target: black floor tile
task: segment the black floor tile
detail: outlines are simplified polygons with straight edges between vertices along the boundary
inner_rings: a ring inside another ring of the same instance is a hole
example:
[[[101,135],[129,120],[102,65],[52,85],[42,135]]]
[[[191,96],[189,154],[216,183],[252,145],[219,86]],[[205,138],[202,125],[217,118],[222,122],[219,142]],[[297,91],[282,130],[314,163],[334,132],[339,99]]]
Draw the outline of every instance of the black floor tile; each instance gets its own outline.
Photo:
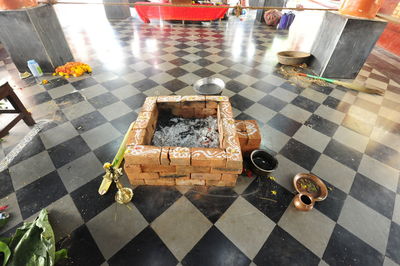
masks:
[[[332,137],[335,133],[339,125],[336,124],[320,116],[313,114],[312,114],[304,124],[309,127],[322,133],[330,137]]]
[[[337,110],[344,113],[347,113],[351,106],[351,105],[336,98],[329,96],[324,100],[324,101],[322,104],[331,108],[335,110]]]
[[[65,85],[69,83],[66,79],[59,77],[61,78],[56,78],[48,81],[50,82],[48,83],[44,85],[43,85],[46,90],[48,90]]]
[[[264,97],[257,103],[259,103],[270,109],[274,110],[274,111],[278,112],[282,109],[287,105],[287,103],[271,95],[268,95]]]
[[[251,100],[238,94],[235,95],[231,97],[230,98],[231,105],[235,108],[241,111],[243,111],[250,107],[250,106],[254,104],[255,103]]]
[[[159,85],[159,84],[154,81],[150,79],[144,79],[139,81],[138,81],[132,84],[134,87],[143,92],[150,89],[155,87]]]
[[[112,104],[118,102],[119,100],[115,95],[109,92],[102,94],[89,99],[87,100],[97,109],[99,109]]]
[[[21,213],[23,219],[27,219],[29,217],[62,197],[67,194],[67,190],[65,188],[61,179],[56,171],[55,171],[31,183],[16,191],[16,194]]]
[[[54,100],[58,106],[59,108],[63,109],[85,100],[83,96],[78,92],[73,92],[75,93],[70,93],[61,97],[57,98]]]
[[[209,77],[216,74],[215,72],[208,70],[210,69],[204,68],[200,68],[202,69],[198,69],[192,73],[203,78],[208,77]]]
[[[357,119],[352,116],[348,115],[346,115],[342,122],[342,125],[349,129],[350,129],[362,135],[369,137],[373,129],[373,126]]]
[[[161,85],[173,92],[175,92],[188,86],[186,83],[178,79],[173,79]]]
[[[292,84],[289,82],[284,82],[284,83],[280,85],[280,87],[297,94],[300,94],[304,89],[305,88],[301,88],[301,87],[294,84]]]
[[[247,87],[246,85],[241,83],[237,81],[232,80],[227,82],[225,87],[231,91],[236,92],[234,93],[238,93]]]
[[[299,95],[291,102],[292,104],[297,106],[308,111],[312,113],[314,113],[317,108],[318,108],[320,104],[309,99]]]
[[[14,192],[14,190],[11,178],[8,169],[4,170],[5,171],[0,172],[0,199],[1,199],[7,196],[13,192]]]
[[[189,72],[184,69],[179,67],[177,67],[166,71],[166,73],[167,73],[176,78],[177,78],[184,75],[188,73]]]
[[[325,200],[318,202],[315,203],[315,208],[317,209],[324,214],[334,221],[337,221],[339,217],[344,204],[347,197],[347,194],[341,190],[335,187],[326,181],[324,179],[323,181],[328,188],[328,196]]]
[[[269,179],[263,179],[259,178],[252,182],[243,193],[243,197],[259,210],[267,216],[276,223],[277,223],[291,202],[294,196],[293,194],[275,182]],[[275,194],[271,191],[276,191],[276,196]]]
[[[246,266],[250,264],[250,259],[244,254],[228,239],[214,226],[209,229],[209,230],[197,244],[193,248],[185,257],[182,261],[182,265],[198,266],[202,266],[206,265],[211,266],[215,266],[246,265]]]
[[[9,165],[9,167],[10,167],[16,164],[33,156],[45,150],[45,148],[43,144],[39,135],[36,135],[30,142],[26,144],[26,145],[21,151],[12,161]]]
[[[115,128],[121,132],[123,134],[127,133],[127,131],[131,124],[132,123],[136,120],[137,116],[137,113],[132,111],[122,116],[111,121],[110,122],[113,126]]]
[[[117,78],[112,80],[111,80],[101,83],[102,86],[106,88],[110,91],[117,89],[121,87],[130,84],[123,79],[121,78]]]
[[[242,73],[237,71],[233,69],[229,69],[229,68],[224,70],[218,73],[221,74],[229,78],[233,79],[242,74]]]
[[[227,58],[224,58],[224,59],[218,62],[217,63],[227,67],[231,67],[236,64],[235,62]]]
[[[149,78],[149,77],[162,73],[163,71],[159,69],[153,67],[149,67],[139,71],[141,73],[144,75]],[[152,64],[153,66],[153,63]]]
[[[127,98],[121,101],[128,105],[127,106],[133,110],[135,110],[142,106],[147,96],[145,94],[141,93],[140,93]]]
[[[384,259],[383,255],[367,244],[358,238],[338,224],[337,223],[330,239],[327,247],[323,256],[324,261],[325,261],[330,265],[361,265],[365,266],[370,265],[382,265]]]
[[[160,186],[139,186],[134,189],[135,200],[133,202],[134,204],[139,210],[147,221],[150,223],[173,204],[177,200],[183,195],[174,187]],[[156,197],[153,195],[157,195]]]
[[[53,99],[52,98],[48,92],[46,91],[28,97],[23,100],[23,102],[27,108],[30,107],[44,103],[49,101]]]
[[[184,194],[212,223],[215,223],[221,216],[231,205],[235,201],[238,196],[236,192],[232,188],[226,187],[197,187]]]
[[[308,170],[312,169],[319,158],[321,154],[317,151],[302,143],[294,139],[290,139],[286,145],[281,149],[280,154],[281,154],[292,161],[299,165]]]
[[[108,261],[110,266],[117,265],[115,266],[125,265],[146,266],[151,265],[158,266],[175,266],[178,262],[174,256],[154,231],[151,227],[147,227],[134,238],[112,257]]]
[[[400,225],[397,224],[393,222],[391,222],[391,226],[389,234],[389,238],[386,250],[386,256],[387,256],[395,262],[399,264],[400,264],[400,254],[399,250],[400,244]]]
[[[98,84],[98,82],[94,79],[92,77],[88,77],[88,78],[76,81],[71,83],[77,90],[79,90]]]
[[[312,84],[310,87],[315,90],[324,94],[329,95],[333,90],[333,88],[328,86],[323,86],[316,84]]]
[[[333,159],[343,164],[356,171],[357,171],[362,158],[363,154],[349,147],[348,147],[333,139],[331,139],[331,140],[325,149],[323,153],[327,155]]]
[[[97,266],[101,264],[106,261],[96,244],[86,225],[82,225],[76,229],[69,235],[56,243],[56,248],[59,249],[66,248],[68,253],[68,259],[63,260],[57,263],[57,265],[78,265]]]
[[[193,61],[193,63],[198,65],[202,67],[205,67],[211,64],[213,64],[213,61],[211,61],[207,59],[203,58],[200,58],[200,59]]]
[[[372,180],[358,173],[357,173],[354,180],[353,184],[351,188],[350,195],[362,202],[371,208],[385,216],[390,219],[392,219],[396,194],[388,189],[376,183]]]
[[[103,178],[103,174],[102,174],[74,191],[70,193],[71,197],[75,204],[82,217],[85,222],[89,221],[91,219],[115,202],[114,196],[117,190],[113,184],[105,195],[100,196],[98,193],[98,189],[101,183]]]
[[[272,92],[273,90],[277,88],[277,86],[270,84],[264,81],[260,80],[250,86],[253,88],[259,90],[263,92],[268,93]]]
[[[400,170],[400,152],[397,151],[389,147],[372,140],[370,140],[366,148],[365,153],[366,154],[381,162],[390,166],[396,169]]]
[[[254,262],[258,265],[302,265],[307,266],[318,265],[320,259],[314,254],[295,239],[289,234],[278,226],[275,226],[274,230],[271,233],[267,240],[262,247],[254,259]]]
[[[253,68],[254,69],[249,70],[246,74],[258,79],[260,79],[267,76],[268,74],[268,73],[261,71],[257,69]]]
[[[293,136],[301,126],[302,124],[283,115],[279,113],[278,113],[270,120],[269,120],[267,124],[276,129],[284,133],[289,136]]]
[[[93,151],[96,156],[102,163],[109,162],[111,163],[117,152],[121,144],[124,137],[125,136],[120,136],[120,137],[106,144],[105,144],[98,148]]]
[[[84,115],[71,121],[72,124],[79,133],[82,133],[94,128],[107,122],[108,122],[106,118],[99,112],[98,111],[94,111],[92,112]]]
[[[174,64],[176,66],[181,66],[186,64],[190,62],[182,58],[176,58],[176,59],[169,61],[169,63]]]
[[[76,159],[89,152],[90,152],[90,148],[88,147],[86,143],[81,136],[77,136],[73,138],[53,147],[48,150],[49,155],[52,160],[55,167],[58,168]]]

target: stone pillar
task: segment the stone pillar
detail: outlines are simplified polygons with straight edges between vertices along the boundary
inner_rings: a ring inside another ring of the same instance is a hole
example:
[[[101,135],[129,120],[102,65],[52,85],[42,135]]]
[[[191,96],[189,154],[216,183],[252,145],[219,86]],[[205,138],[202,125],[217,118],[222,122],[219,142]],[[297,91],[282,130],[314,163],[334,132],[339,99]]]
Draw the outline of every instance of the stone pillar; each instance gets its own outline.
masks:
[[[105,10],[107,18],[110,19],[123,19],[127,18],[131,16],[130,11],[130,7],[127,5],[104,5]],[[129,3],[129,0],[103,0],[103,3]]]
[[[310,66],[316,74],[324,77],[333,78],[354,79],[357,75],[375,45],[376,42],[386,27],[387,22],[380,19],[365,19],[342,15],[336,12],[326,12],[322,22],[311,49],[311,53],[314,57],[311,61]]]
[[[53,72],[56,67],[64,64],[69,61],[73,61],[73,56],[68,45],[54,9],[51,5],[38,5],[40,6],[30,8],[14,10],[8,10],[0,11],[0,39],[3,44],[10,55],[19,72],[29,71],[27,64],[28,60],[33,59],[37,61],[44,72],[48,73]]]

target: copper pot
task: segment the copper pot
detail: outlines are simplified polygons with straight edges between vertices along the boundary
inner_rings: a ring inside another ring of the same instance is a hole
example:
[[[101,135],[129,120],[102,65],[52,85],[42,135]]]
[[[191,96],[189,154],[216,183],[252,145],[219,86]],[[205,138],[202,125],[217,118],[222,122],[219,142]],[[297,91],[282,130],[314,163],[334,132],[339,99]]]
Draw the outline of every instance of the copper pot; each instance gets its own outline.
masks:
[[[295,196],[293,201],[295,208],[301,211],[308,211],[312,210],[315,202],[314,198],[313,198],[306,194],[302,194],[300,193]]]
[[[24,8],[37,6],[38,5],[37,0],[0,0],[0,10],[11,10]]]

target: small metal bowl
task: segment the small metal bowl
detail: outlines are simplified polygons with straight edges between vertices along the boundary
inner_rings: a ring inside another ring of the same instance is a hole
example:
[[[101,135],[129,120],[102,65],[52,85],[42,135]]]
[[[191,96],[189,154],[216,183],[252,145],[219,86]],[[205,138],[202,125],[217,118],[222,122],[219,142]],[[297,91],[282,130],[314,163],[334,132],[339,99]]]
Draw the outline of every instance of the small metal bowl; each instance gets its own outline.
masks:
[[[254,150],[250,155],[250,163],[251,169],[254,174],[258,176],[267,177],[277,168],[278,164],[278,162],[276,158],[270,154],[265,150]],[[268,165],[263,167],[261,164],[263,164]]]
[[[208,78],[203,78],[195,82],[194,86],[193,87],[196,92],[201,95],[221,95],[222,91],[225,87],[225,84],[223,80],[218,78],[212,77],[206,77]]]

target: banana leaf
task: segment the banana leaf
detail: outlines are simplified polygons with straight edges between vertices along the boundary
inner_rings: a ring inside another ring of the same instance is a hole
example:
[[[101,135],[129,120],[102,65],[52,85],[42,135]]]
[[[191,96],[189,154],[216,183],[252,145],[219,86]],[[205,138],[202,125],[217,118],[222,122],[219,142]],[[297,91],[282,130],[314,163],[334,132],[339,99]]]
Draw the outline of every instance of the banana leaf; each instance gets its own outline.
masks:
[[[11,266],[25,265],[30,266],[54,266],[56,259],[65,258],[66,256],[66,250],[55,251],[55,240],[54,233],[48,219],[48,215],[47,210],[43,209],[35,221],[28,223],[24,223],[24,225],[18,228],[15,233],[8,242],[8,247],[11,252],[8,262],[5,261],[4,265]]]

